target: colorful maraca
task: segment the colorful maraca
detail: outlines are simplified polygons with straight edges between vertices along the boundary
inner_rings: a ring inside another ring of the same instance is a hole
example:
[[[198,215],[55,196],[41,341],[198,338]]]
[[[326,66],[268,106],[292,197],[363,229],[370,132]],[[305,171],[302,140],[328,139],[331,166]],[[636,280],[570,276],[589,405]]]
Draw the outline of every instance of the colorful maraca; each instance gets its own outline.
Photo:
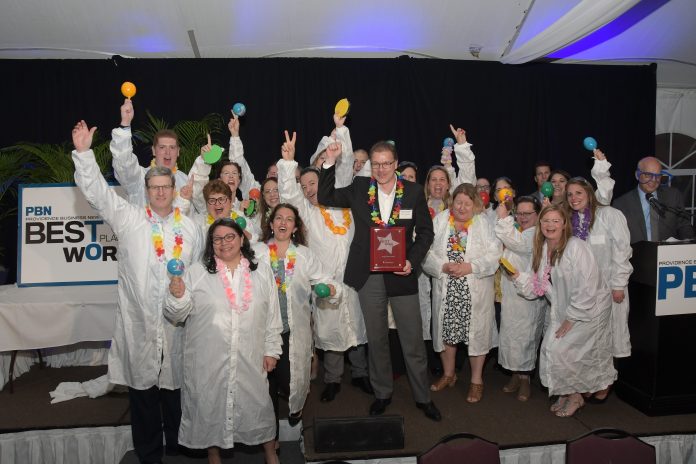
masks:
[[[540,191],[544,197],[549,198],[549,199],[553,196],[554,190],[553,183],[547,181],[542,184]]]
[[[246,111],[246,106],[242,103],[238,102],[233,105],[232,111],[237,117],[241,117],[245,115]]]
[[[484,207],[484,208],[488,208],[488,207],[490,203],[490,197],[488,192],[483,191],[479,191],[478,193],[483,203]]]
[[[249,192],[249,200],[250,198],[249,204],[245,210],[245,215],[248,217],[252,217],[256,213],[258,201],[260,200],[261,196],[261,192],[256,188],[252,188]]]
[[[323,283],[320,283],[316,285],[314,289],[317,296],[321,298],[325,298],[330,296],[330,289],[328,285]]]
[[[171,275],[175,276],[179,276],[183,274],[185,267],[184,262],[180,259],[170,259],[167,263],[167,270]]]
[[[506,202],[512,199],[513,197],[513,193],[511,189],[507,188],[502,188],[504,189],[499,190],[497,194],[497,199],[498,199],[500,203]]]
[[[454,139],[450,137],[446,137],[443,141],[443,147],[447,147],[451,148],[454,147],[455,143],[455,141]]]
[[[219,161],[222,156],[224,149],[217,144],[212,145],[210,150],[202,155],[203,159],[205,163],[211,165]]]
[[[588,150],[589,151],[594,151],[597,147],[598,145],[596,140],[592,137],[585,137],[583,141],[584,148]]]
[[[123,96],[129,99],[131,99],[136,93],[136,86],[131,82],[127,81],[122,84],[121,88],[121,92]]]

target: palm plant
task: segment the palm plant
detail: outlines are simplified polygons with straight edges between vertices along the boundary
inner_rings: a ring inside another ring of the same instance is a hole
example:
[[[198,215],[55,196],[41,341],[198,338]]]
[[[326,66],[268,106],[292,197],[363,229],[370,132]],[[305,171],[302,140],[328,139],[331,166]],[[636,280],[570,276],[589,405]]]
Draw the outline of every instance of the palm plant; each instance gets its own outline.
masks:
[[[178,167],[185,172],[189,171],[196,158],[200,153],[200,148],[207,143],[207,134],[218,135],[222,133],[225,126],[224,120],[221,115],[213,113],[207,115],[198,121],[189,120],[185,121],[180,121],[170,128],[168,123],[164,120],[156,117],[147,111],[148,123],[145,129],[139,130],[135,132],[134,137],[141,142],[151,145],[156,132],[163,129],[172,129],[178,136],[180,150],[177,162]]]

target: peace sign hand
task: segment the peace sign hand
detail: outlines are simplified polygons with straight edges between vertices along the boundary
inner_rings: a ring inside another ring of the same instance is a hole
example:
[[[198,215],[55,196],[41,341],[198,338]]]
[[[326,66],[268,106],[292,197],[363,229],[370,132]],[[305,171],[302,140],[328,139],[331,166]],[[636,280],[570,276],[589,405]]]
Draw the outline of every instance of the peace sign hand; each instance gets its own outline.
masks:
[[[281,148],[281,155],[284,160],[293,161],[295,156],[296,132],[293,132],[291,139],[287,130],[284,131],[285,141]]]
[[[458,144],[462,144],[467,142],[466,135],[466,131],[463,129],[459,128],[455,129],[451,123],[450,126],[451,131],[455,138]]]

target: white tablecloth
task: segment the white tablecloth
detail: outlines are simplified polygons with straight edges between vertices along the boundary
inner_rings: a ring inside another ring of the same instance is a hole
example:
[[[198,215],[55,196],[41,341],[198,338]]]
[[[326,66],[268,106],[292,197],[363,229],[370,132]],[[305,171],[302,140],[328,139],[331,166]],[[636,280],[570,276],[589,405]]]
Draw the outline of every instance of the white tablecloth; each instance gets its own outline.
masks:
[[[111,339],[114,327],[117,295],[116,285],[57,286],[53,287],[26,287],[20,288],[15,285],[0,286],[0,351],[25,350],[69,345],[86,341],[102,341]]]

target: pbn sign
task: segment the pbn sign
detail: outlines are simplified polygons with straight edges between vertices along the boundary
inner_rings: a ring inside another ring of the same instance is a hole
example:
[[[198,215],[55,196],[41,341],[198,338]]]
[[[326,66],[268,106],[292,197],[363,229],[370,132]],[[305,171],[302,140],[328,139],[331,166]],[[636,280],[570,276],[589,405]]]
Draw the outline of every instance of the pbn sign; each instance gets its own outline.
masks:
[[[656,299],[656,316],[696,313],[696,244],[676,244],[674,245],[662,245],[658,246],[657,266]]]

